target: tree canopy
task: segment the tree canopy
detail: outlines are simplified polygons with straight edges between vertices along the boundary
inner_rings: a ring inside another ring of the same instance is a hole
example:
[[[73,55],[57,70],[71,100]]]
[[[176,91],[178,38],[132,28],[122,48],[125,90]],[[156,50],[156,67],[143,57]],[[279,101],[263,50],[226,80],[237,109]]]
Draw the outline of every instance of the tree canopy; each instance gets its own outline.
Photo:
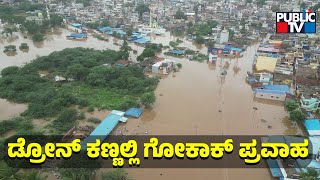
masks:
[[[145,12],[149,12],[150,10],[148,6],[149,5],[147,5],[144,3],[139,3],[136,8],[135,10],[139,13],[139,19],[142,20],[142,14]]]
[[[21,115],[36,118],[40,118],[56,116],[58,114],[63,114],[65,109],[73,105],[98,107],[104,109],[116,109],[125,110],[131,106],[139,106],[141,96],[147,93],[153,92],[157,85],[159,80],[156,78],[149,78],[144,75],[142,68],[136,66],[120,67],[111,66],[121,57],[118,52],[110,50],[101,51],[97,50],[81,48],[74,48],[52,53],[50,55],[37,58],[30,63],[20,68],[15,66],[6,68],[1,71],[0,86],[0,97],[19,103],[28,103],[28,109]],[[59,122],[65,121],[58,117],[54,127],[62,126]],[[55,81],[56,76],[66,78],[62,81]],[[73,125],[72,119],[76,118],[75,114],[67,120]],[[47,72],[46,76],[40,76],[39,72]],[[59,133],[67,129],[61,129]]]

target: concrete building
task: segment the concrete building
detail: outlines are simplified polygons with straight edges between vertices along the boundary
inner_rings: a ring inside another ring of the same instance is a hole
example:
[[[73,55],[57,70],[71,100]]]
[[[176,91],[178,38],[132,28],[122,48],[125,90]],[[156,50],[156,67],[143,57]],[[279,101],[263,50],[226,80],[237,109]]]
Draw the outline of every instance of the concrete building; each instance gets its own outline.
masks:
[[[217,56],[218,58],[217,54],[209,53],[209,62],[212,63],[216,62],[217,60]]]
[[[227,30],[222,30],[220,34],[220,39],[219,43],[221,44],[229,41],[229,31]]]
[[[255,61],[255,69],[258,71],[263,71],[274,72],[274,71],[276,67],[277,62],[277,58],[270,57],[264,56],[258,56]]]
[[[280,101],[285,101],[286,99],[287,94],[290,94],[290,91],[288,86],[286,85],[265,85],[260,88],[257,88],[254,92],[254,96],[257,98],[273,100]]]
[[[164,60],[159,62],[158,62],[152,65],[152,73],[159,74],[168,74],[172,69],[173,71],[174,66],[176,62],[176,61],[171,60],[167,59]]]

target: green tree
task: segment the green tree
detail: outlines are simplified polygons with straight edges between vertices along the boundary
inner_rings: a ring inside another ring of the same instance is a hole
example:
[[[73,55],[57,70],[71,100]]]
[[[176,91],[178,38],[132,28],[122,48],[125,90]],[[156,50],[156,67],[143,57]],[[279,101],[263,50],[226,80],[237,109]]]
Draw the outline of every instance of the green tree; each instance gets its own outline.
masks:
[[[137,57],[137,60],[141,62],[142,61],[146,58],[155,56],[156,53],[155,50],[149,48],[145,48],[143,52]]]
[[[82,65],[80,64],[74,64],[70,66],[69,66],[67,70],[67,75],[70,77],[75,78],[73,79],[78,80],[82,81],[85,80],[88,74],[89,74],[89,70]]]
[[[291,102],[286,102],[285,107],[288,111],[292,111],[297,109],[298,107],[299,109],[299,104],[294,100],[289,101]]]
[[[27,43],[21,43],[21,45],[19,47],[20,50],[25,50],[29,49],[29,47]]]
[[[261,7],[266,4],[266,0],[257,0],[257,2],[256,2],[259,7]]]
[[[106,20],[102,20],[102,22],[100,24],[101,27],[108,26],[110,25],[110,22],[109,21],[105,19]]]
[[[5,27],[2,33],[8,35],[8,33],[11,37],[15,31],[16,32],[17,32],[17,28],[15,27]]]
[[[155,102],[156,98],[154,94],[155,93],[146,93],[144,94],[143,94],[141,98],[141,102],[146,108],[150,108],[153,104]]]
[[[312,168],[307,168],[307,172],[304,172],[300,174],[300,178],[298,179],[303,180],[320,180],[319,175],[319,173],[317,172],[318,171]]]
[[[245,0],[245,3],[248,4],[252,3],[252,0]]]
[[[129,50],[131,49],[129,45],[128,46],[128,42],[124,39],[121,47],[120,48],[119,54],[121,57],[121,59],[128,60],[130,54]]]
[[[179,10],[176,11],[175,16],[174,14],[175,19],[185,19],[186,18],[184,12],[179,9]]]
[[[4,53],[11,52],[16,52],[16,46],[14,45],[9,45],[4,47],[4,52],[3,50]]]
[[[149,12],[150,11],[149,7],[145,4],[143,3],[139,3],[136,8],[135,11],[137,11],[139,14],[139,19],[142,20],[142,14],[145,12]]]
[[[102,180],[129,180],[132,178],[129,178],[126,172],[122,169],[115,169],[117,170],[112,170],[107,172],[102,175]]]
[[[133,30],[134,32],[133,28],[129,28],[126,30],[126,34],[128,38],[129,37],[132,36]]]
[[[214,20],[210,20],[210,18],[207,22],[207,23],[210,27],[211,29],[217,27],[218,23],[218,22]]]
[[[44,40],[44,35],[39,33],[37,34],[36,34],[32,36],[32,40],[36,42],[39,42]]]
[[[295,122],[302,122],[306,119],[305,115],[300,109],[296,109],[296,110],[291,111],[289,114],[290,119]]]
[[[233,30],[229,29],[228,32],[229,30],[229,39],[232,40],[233,40],[235,33]]]
[[[195,41],[197,44],[202,44],[206,41],[205,40],[201,35],[197,35],[199,36],[196,36]]]
[[[20,170],[16,168],[12,168],[7,165],[4,161],[1,161],[0,164],[0,179],[7,180],[22,180],[24,179],[22,175],[19,171]]]
[[[54,14],[50,16],[50,23],[51,27],[57,27],[61,26],[63,22],[63,18],[61,16]]]
[[[19,69],[19,67],[17,66],[10,66],[6,68],[5,68],[1,71],[1,75],[2,77],[6,76],[15,75],[18,73]]]
[[[215,45],[215,41],[211,40],[210,40],[206,42],[206,46],[209,48],[214,48]]]

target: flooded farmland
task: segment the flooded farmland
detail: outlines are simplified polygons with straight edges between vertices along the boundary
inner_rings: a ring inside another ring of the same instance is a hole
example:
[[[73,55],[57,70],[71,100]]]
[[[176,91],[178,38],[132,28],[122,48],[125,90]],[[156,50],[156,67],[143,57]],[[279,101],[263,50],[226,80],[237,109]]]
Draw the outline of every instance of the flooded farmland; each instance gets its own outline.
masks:
[[[263,101],[254,99],[252,89],[245,81],[247,71],[251,71],[253,58],[258,45],[254,45],[249,47],[242,58],[236,59],[219,59],[215,65],[190,61],[186,59],[175,58],[168,56],[160,55],[168,58],[173,59],[182,64],[182,69],[178,72],[169,75],[161,80],[156,90],[157,100],[152,109],[144,112],[140,119],[130,119],[125,125],[121,125],[113,132],[116,134],[120,131],[130,134],[175,135],[260,135],[299,134],[300,132],[288,119],[282,103]],[[47,41],[42,44],[33,44],[32,41],[20,37],[9,43],[5,40],[1,40],[1,48],[8,44],[14,44],[18,46],[23,42],[27,42],[31,48],[27,54],[20,51],[16,56],[7,56],[1,52],[0,70],[8,66],[15,65],[22,65],[39,56],[47,55],[54,51],[58,51],[65,48],[80,47],[85,47],[99,49],[112,49],[116,50],[120,47],[115,46],[112,39],[108,42],[100,41],[92,37],[85,41],[72,41],[66,40],[65,35],[69,32],[65,30],[60,30],[60,33],[53,34],[49,36]],[[247,169],[128,169],[129,175],[136,179],[142,180],[157,179],[224,179],[263,179],[267,180],[272,179],[268,169]],[[16,105],[0,101],[0,120],[22,112],[26,107],[15,107]],[[176,38],[167,33],[166,36],[155,36],[151,37],[151,42],[167,44]],[[181,46],[186,46],[204,53],[206,52],[206,48],[194,47],[191,42],[184,40]],[[142,52],[143,47],[132,45],[133,50],[138,50],[138,54]],[[223,77],[219,74],[224,71],[228,73]],[[104,117],[100,114],[92,117]],[[98,174],[107,170],[101,169]],[[131,54],[131,58],[136,57]]]

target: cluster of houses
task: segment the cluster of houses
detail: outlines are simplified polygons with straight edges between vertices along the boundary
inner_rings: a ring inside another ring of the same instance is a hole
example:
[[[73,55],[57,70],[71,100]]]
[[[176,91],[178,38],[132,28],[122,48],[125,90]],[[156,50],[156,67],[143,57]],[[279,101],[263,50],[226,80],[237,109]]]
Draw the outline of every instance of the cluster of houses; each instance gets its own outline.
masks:
[[[288,89],[291,88],[291,94],[298,98],[301,104],[301,108],[307,111],[317,111],[320,107],[320,80],[320,63],[320,38],[316,35],[304,36],[293,35],[289,37],[285,36],[273,36],[270,41],[260,44],[257,50],[253,64],[253,73],[248,73],[247,81],[256,88],[266,86],[264,85],[275,86],[286,86]],[[279,98],[273,93],[273,99],[284,101],[287,99]],[[261,94],[256,94],[256,97],[261,98],[266,98],[266,96],[261,96]]]

